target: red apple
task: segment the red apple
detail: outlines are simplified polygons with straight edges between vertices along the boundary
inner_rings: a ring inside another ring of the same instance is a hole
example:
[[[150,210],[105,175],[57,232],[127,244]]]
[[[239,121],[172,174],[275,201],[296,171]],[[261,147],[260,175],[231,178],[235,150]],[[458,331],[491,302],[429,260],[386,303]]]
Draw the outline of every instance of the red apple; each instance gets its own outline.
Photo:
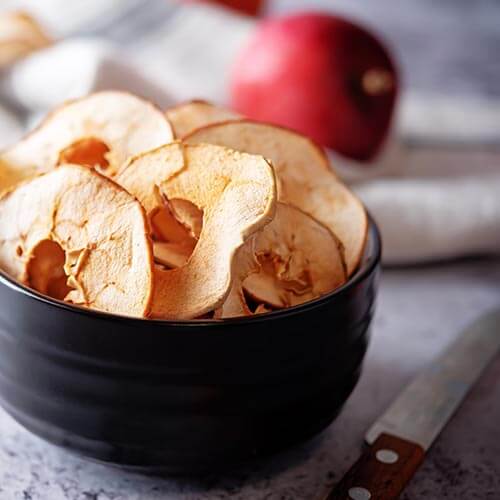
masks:
[[[260,23],[248,44],[238,56],[231,71],[230,88],[232,107],[237,111],[253,119],[290,127],[350,158],[367,161],[374,157],[388,133],[393,112],[398,85],[396,68],[387,50],[377,38],[365,29],[341,18],[319,13],[302,13],[294,15],[264,20]]]
[[[257,16],[260,11],[262,6],[263,0],[185,0],[193,2],[198,1],[207,1],[213,3],[219,4],[223,6],[231,9],[236,10],[242,13],[253,16]]]

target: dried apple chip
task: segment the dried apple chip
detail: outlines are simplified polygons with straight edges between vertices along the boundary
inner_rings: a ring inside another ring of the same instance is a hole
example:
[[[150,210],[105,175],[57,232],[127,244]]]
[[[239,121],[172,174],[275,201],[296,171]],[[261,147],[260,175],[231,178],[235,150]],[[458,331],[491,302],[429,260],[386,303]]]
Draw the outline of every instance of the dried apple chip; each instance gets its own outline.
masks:
[[[155,273],[155,283],[152,310],[152,316],[166,318],[172,317],[183,318],[198,317],[220,306],[229,292],[233,276],[233,264],[235,253],[250,236],[269,222],[275,213],[276,189],[273,169],[267,161],[260,156],[247,154],[212,145],[201,145],[187,146],[180,143],[173,143],[136,157],[117,174],[116,180],[139,200],[149,215],[163,207],[165,196],[168,200],[181,199],[190,202],[203,212],[203,223],[198,242],[186,264],[178,268],[166,270],[158,269]]]
[[[193,132],[186,137],[186,142],[192,144],[203,142],[224,146],[254,154],[261,154],[273,162],[278,180],[279,199],[300,208],[321,222],[337,235],[344,247],[344,254],[348,275],[352,274],[358,266],[364,250],[368,225],[367,216],[362,204],[347,187],[338,180],[329,166],[328,161],[322,150],[309,139],[289,130],[271,125],[244,120],[209,125]]]
[[[169,203],[172,213],[176,220],[189,230],[190,235],[197,240],[200,235],[203,222],[203,212],[200,210],[193,204],[187,200],[179,199],[171,199]]]
[[[153,250],[155,262],[168,269],[177,268],[183,266],[188,260],[191,255],[194,248],[189,240],[186,242],[177,242],[179,243],[160,241],[155,241],[153,244]]]
[[[110,180],[87,168],[76,165],[65,165],[46,174],[23,183],[0,199],[0,267],[13,277],[44,294],[83,306],[124,315],[143,316],[148,313],[152,296],[153,270],[151,246],[145,214],[140,204],[130,194]]]
[[[203,221],[203,213],[189,201],[180,199],[169,200],[163,195],[164,202],[163,206],[151,212],[149,218],[152,230],[152,235],[154,242],[154,251],[155,261],[165,267],[170,268],[179,267],[184,264],[190,256],[199,238]]]
[[[259,272],[260,266],[255,256],[255,240],[258,236],[267,226],[262,229],[250,237],[237,251],[233,263],[233,278],[230,290],[226,298],[219,308],[214,311],[214,319],[220,319],[243,316],[250,316],[253,314],[246,300],[243,289],[243,281],[252,273]],[[275,218],[278,208],[278,203],[276,206]]]
[[[264,304],[258,304],[254,312],[254,314],[262,314],[272,312],[272,309],[271,309],[267,306]]]
[[[202,100],[192,100],[192,101],[180,104],[171,108],[166,111],[166,115],[174,130],[175,137],[180,139],[196,129],[209,124],[227,121],[241,118],[241,115],[227,109],[223,108]]]
[[[48,171],[61,163],[76,163],[96,168],[105,175],[112,176],[128,158],[171,141],[173,134],[169,123],[162,112],[149,102],[127,93],[114,91],[103,91],[66,103],[51,113],[40,126],[19,142],[0,153],[0,193],[21,180]]]
[[[230,294],[217,316],[222,318],[249,314],[242,288],[258,303],[275,308],[283,308],[297,305],[317,298],[335,289],[346,281],[346,277],[342,255],[338,240],[329,229],[299,209],[283,203],[278,203],[274,219],[245,244],[239,253],[237,262],[240,279],[235,281]],[[253,262],[249,255],[255,256]]]
[[[34,18],[22,11],[4,13],[0,15],[0,68],[6,66],[31,53],[36,50],[40,49],[47,46],[51,43],[51,39],[46,35],[41,27]]]

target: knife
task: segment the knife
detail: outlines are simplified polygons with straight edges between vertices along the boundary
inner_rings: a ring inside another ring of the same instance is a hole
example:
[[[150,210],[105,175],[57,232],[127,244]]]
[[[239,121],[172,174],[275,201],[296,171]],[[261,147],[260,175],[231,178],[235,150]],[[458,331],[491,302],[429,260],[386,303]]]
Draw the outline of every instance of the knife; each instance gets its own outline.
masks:
[[[413,380],[385,412],[371,427],[366,434],[367,449],[325,500],[390,500],[397,499],[422,462],[427,451],[486,367],[500,350],[500,308],[486,314],[469,326],[449,348],[422,373]]]

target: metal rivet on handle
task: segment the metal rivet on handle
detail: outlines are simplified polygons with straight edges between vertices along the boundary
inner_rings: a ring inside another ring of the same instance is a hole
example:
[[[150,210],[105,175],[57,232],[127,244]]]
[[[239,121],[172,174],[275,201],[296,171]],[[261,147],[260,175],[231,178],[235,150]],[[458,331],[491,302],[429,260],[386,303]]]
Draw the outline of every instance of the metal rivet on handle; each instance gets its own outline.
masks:
[[[348,494],[351,500],[368,500],[371,498],[371,494],[366,488],[360,487],[353,487],[348,490]]]
[[[376,459],[380,462],[387,464],[392,464],[397,462],[399,458],[398,454],[392,450],[386,449],[381,449],[376,452]]]

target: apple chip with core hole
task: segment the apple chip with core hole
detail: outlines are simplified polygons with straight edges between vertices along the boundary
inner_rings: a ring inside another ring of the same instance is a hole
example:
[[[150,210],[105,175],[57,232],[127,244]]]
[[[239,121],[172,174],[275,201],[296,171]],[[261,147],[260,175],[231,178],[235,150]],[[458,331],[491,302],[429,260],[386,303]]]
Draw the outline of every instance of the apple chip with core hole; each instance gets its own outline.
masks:
[[[266,305],[276,309],[294,306],[317,298],[331,291],[345,283],[346,277],[342,255],[338,240],[329,229],[299,209],[282,203],[278,203],[275,218],[246,244],[238,254],[238,274],[241,279],[234,282],[230,295],[222,307],[218,317],[248,315],[249,311],[242,288],[256,303],[261,304],[260,311],[264,313]]]
[[[152,104],[131,94],[113,91],[104,91],[66,103],[51,113],[40,126],[19,142],[0,153],[0,192],[22,180],[36,174],[43,173],[62,163],[74,163],[94,167],[106,176],[112,176],[123,163],[130,157],[172,141],[173,134],[169,123],[163,113]]]
[[[220,145],[255,154],[261,154],[272,161],[277,175],[279,196],[280,200],[300,208],[328,227],[340,240],[344,248],[344,257],[348,275],[352,274],[358,266],[364,250],[368,226],[367,215],[361,202],[336,177],[330,168],[328,161],[321,148],[307,138],[289,130],[265,124],[243,120],[210,125],[199,129],[186,136],[186,142],[193,144],[202,142]]]
[[[172,268],[179,267],[185,263],[191,254],[199,238],[203,221],[203,213],[195,206],[186,200],[179,199],[169,200],[163,195],[164,202],[163,206],[153,210],[150,215],[150,221],[152,229],[152,234],[154,242],[154,254],[156,262],[168,268]]]
[[[49,45],[52,42],[34,18],[23,12],[7,12],[0,15],[0,68],[4,67],[33,52]]]
[[[143,208],[129,193],[108,179],[85,167],[74,165],[64,165],[46,174],[23,183],[0,199],[0,267],[13,277],[44,294],[82,306],[125,315],[144,316],[148,312],[152,295],[153,271],[151,244],[147,234],[148,227]]]
[[[182,242],[176,243],[161,241],[154,241],[153,243],[154,261],[167,269],[171,269],[181,267],[187,262],[193,251],[194,247],[188,239],[186,243]]]
[[[118,173],[116,180],[140,201],[149,216],[162,209],[166,200],[178,199],[190,202],[203,212],[203,222],[199,239],[191,255],[185,264],[179,268],[167,270],[157,269],[152,307],[152,316],[188,318],[197,317],[219,307],[224,301],[230,289],[233,276],[233,262],[236,251],[254,233],[269,223],[274,215],[276,200],[276,187],[273,169],[267,161],[260,156],[237,152],[221,147],[210,145],[187,146],[180,143],[173,143],[139,156],[133,160]]]
[[[224,108],[216,106],[208,102],[201,100],[194,100],[189,102],[183,103],[171,108],[166,111],[166,115],[174,130],[175,137],[181,139],[189,133],[200,127],[205,126],[209,124],[227,121],[241,118],[241,115]]]

